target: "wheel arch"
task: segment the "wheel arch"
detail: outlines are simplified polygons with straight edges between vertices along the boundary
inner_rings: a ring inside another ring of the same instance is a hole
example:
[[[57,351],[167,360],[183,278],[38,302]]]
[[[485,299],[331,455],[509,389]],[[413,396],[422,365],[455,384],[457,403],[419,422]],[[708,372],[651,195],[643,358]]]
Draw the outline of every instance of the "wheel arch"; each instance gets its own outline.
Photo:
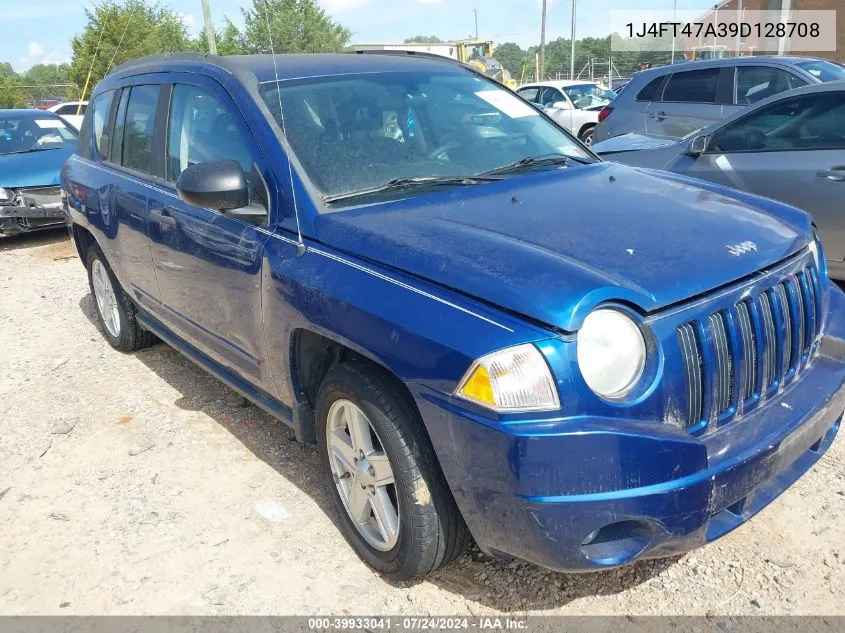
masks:
[[[365,363],[376,369],[401,390],[419,416],[420,412],[412,395],[405,382],[388,367],[373,357],[355,349],[349,345],[310,329],[300,328],[291,331],[289,365],[291,385],[294,396],[294,427],[300,441],[313,441],[316,436],[314,413],[318,390],[328,372],[336,365],[354,360]]]
[[[579,130],[578,134],[578,138],[581,139],[584,133],[591,129],[596,127],[598,123],[596,122],[588,122],[583,124]]]
[[[81,261],[85,265],[88,251],[92,245],[97,243],[93,234],[87,229],[75,223],[71,224],[71,233],[74,244]]]

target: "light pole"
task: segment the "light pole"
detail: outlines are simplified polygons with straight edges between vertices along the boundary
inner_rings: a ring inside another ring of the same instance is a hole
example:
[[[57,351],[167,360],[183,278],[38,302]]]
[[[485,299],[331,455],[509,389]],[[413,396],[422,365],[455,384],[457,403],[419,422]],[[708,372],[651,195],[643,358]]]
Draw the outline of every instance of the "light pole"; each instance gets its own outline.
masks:
[[[204,25],[208,43],[209,53],[216,55],[217,53],[216,38],[212,20],[209,2],[211,0],[202,0],[202,4],[204,19]]]
[[[575,80],[574,72],[575,68],[575,48],[576,26],[576,8],[577,0],[572,0],[572,14],[571,37],[571,49],[570,72],[570,79]]]
[[[544,78],[543,69],[544,71],[545,55],[545,35],[547,0],[542,0],[541,34],[540,50],[539,55],[539,60],[537,66],[537,73],[538,81]]]
[[[477,41],[479,37],[478,22],[478,9],[476,8],[474,9],[473,9],[475,17],[475,38]]]
[[[675,45],[676,47],[674,32],[674,25],[673,27],[672,47],[671,58],[671,63],[674,64],[675,58]],[[677,23],[677,0],[673,0],[673,23]]]

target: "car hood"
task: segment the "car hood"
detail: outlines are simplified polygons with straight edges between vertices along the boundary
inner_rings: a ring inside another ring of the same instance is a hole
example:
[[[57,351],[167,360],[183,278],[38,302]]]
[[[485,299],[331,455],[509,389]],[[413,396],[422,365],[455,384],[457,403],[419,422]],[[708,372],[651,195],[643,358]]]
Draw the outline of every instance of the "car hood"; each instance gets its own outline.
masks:
[[[0,154],[0,187],[7,187],[11,188],[59,185],[59,173],[62,165],[75,150],[75,146],[59,148],[26,153]]]
[[[676,303],[751,274],[803,248],[808,242],[810,223],[807,215],[791,207],[678,175],[598,162],[594,165],[519,175],[498,182],[408,197],[404,199],[319,215],[314,226],[319,240],[327,245],[433,282],[565,331],[578,330],[586,313],[603,301],[618,300],[633,304],[646,313]],[[779,215],[766,213],[766,204]]]
[[[634,151],[646,149],[653,149],[666,147],[679,144],[676,140],[656,137],[634,133],[628,133],[595,143],[591,148],[595,153],[602,154],[617,152]]]

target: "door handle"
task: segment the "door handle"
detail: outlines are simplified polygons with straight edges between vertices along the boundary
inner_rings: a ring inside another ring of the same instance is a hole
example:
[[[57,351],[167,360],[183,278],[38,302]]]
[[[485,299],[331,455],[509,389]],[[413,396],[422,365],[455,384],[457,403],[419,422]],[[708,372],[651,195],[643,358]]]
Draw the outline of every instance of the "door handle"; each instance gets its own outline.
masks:
[[[662,121],[669,117],[668,116],[665,112],[661,111],[660,112],[649,114],[650,118],[660,121]]]
[[[169,229],[176,227],[176,219],[170,215],[168,211],[164,209],[152,209],[150,213],[151,217],[163,227]]]
[[[840,166],[835,166],[827,170],[822,170],[817,172],[817,176],[835,182],[845,182],[845,165],[838,165]]]

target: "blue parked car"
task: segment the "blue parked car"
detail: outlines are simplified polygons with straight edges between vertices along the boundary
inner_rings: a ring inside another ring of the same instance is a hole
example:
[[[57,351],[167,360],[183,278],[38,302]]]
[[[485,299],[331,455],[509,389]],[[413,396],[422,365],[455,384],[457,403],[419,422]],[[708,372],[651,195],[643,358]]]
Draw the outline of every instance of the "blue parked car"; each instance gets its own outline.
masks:
[[[0,234],[13,235],[41,229],[60,227],[66,225],[59,185],[59,174],[62,165],[76,149],[77,133],[55,114],[38,110],[0,110]]]
[[[120,67],[98,85],[83,122],[79,149],[61,172],[74,241],[87,268],[103,334],[112,347],[129,353],[159,337],[293,428],[299,441],[318,443],[322,472],[338,512],[339,527],[361,558],[380,572],[401,580],[426,574],[459,555],[471,535],[484,551],[567,571],[595,570],[686,551],[717,538],[748,520],[812,466],[835,438],[845,406],[845,297],[829,280],[809,215],[785,204],[677,175],[604,163],[538,110],[479,73],[446,59],[400,54],[216,57],[185,54],[145,59]]]

